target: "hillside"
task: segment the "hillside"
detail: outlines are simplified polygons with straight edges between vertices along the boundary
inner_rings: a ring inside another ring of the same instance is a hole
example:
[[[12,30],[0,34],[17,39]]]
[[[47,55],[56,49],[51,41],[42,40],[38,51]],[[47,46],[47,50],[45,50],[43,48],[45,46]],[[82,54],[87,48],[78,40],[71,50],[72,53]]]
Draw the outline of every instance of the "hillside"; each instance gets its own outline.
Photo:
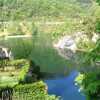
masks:
[[[30,19],[31,18],[36,20],[37,19],[41,19],[41,17],[50,18],[50,19],[54,17],[55,18],[62,19],[66,18],[65,19],[69,17],[76,18],[81,16],[79,15],[86,13],[86,12],[89,7],[91,3],[92,2],[87,2],[83,0],[69,0],[71,1],[67,0],[41,0],[43,1],[39,0],[12,0],[14,1],[10,0],[0,0],[0,11],[1,9],[0,19],[1,21],[18,20]],[[83,8],[84,6],[84,10]]]

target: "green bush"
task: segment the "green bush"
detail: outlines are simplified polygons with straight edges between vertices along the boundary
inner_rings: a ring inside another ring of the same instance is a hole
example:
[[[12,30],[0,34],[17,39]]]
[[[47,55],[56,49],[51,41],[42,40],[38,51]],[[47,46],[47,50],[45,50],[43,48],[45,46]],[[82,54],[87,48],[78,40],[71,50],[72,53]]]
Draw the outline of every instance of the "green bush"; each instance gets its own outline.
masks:
[[[19,81],[19,83],[31,83],[40,79],[41,76],[40,71],[40,67],[36,65],[33,61],[24,59],[15,59],[17,60],[13,60],[9,61],[5,67],[9,67],[8,68],[10,67],[14,67],[14,70],[18,71],[19,73],[17,77]],[[12,80],[14,75],[15,77],[15,73],[11,72],[9,72],[10,74],[9,78],[12,78]]]
[[[28,72],[30,67],[29,63],[26,63],[22,68],[19,74],[19,81],[21,82],[25,81],[25,78]]]
[[[84,14],[85,10],[87,10],[88,7],[85,6],[83,10],[84,3],[80,3],[80,5],[78,1],[76,3],[75,0],[65,0],[67,1],[63,0],[62,1],[60,0],[41,0],[43,1],[39,0],[18,0],[20,1],[16,0],[12,0],[14,1],[9,0],[2,2],[4,1],[0,0],[0,6],[2,10],[1,9],[0,19],[3,20],[22,20],[31,18],[31,19],[35,18],[36,19],[37,17],[52,18],[59,18],[59,20],[61,16],[61,19],[63,15],[63,19],[65,17],[78,17],[82,14]],[[3,6],[4,6],[9,9],[2,9]],[[90,4],[89,2],[88,4]],[[3,5],[2,4],[3,2]]]
[[[7,63],[8,66],[16,66],[20,68],[27,63],[28,63],[28,60],[22,59],[15,59],[17,60],[12,60]]]
[[[84,74],[80,74],[76,77],[75,82],[79,84],[77,85],[80,85],[81,87],[82,83],[82,82],[84,78]]]
[[[100,21],[97,21],[96,24],[96,32],[99,33],[100,33]]]
[[[33,61],[29,60],[31,61],[23,60],[23,58],[20,62],[20,59],[17,64],[19,64],[21,67],[20,66],[21,70],[19,74],[19,82],[22,83],[31,83],[40,79],[41,76],[40,71],[40,67],[36,65]],[[21,65],[21,62],[25,62],[23,63]]]
[[[37,94],[36,88],[38,91],[43,91],[45,93],[47,92],[44,90],[45,86],[45,84],[41,81],[39,82],[38,82],[31,84],[20,84],[14,87],[14,91],[17,92],[27,92],[27,91],[31,92],[35,92],[35,90]]]
[[[100,0],[96,0],[96,1],[100,6]]]
[[[29,84],[19,85],[15,86],[14,89],[13,97],[17,97],[18,98],[19,96],[20,100],[22,99],[31,100],[58,100],[56,97],[51,95],[50,97],[47,93],[46,86],[42,81],[39,82],[37,82],[33,84]]]
[[[82,84],[84,88],[86,94],[89,99],[90,100],[99,100],[100,98],[100,71],[95,71],[97,72],[92,72],[86,73],[84,78],[82,82]]]
[[[82,88],[82,91],[86,94],[87,100],[100,100],[100,71],[98,70],[99,71],[90,72],[82,74],[78,74],[80,75],[75,79],[75,81],[80,87],[81,90]]]
[[[8,96],[13,100],[59,100],[59,98],[54,95],[49,95],[47,94],[47,90],[46,86],[47,88],[46,84],[45,84],[41,81],[39,82],[38,82],[30,84],[25,84],[21,85],[21,84],[15,86],[11,86],[7,87],[9,86],[3,87],[0,86],[0,97],[1,99],[2,95],[3,92],[8,93],[6,92],[7,90],[9,94],[8,94],[5,96],[4,94],[3,98],[6,98]]]

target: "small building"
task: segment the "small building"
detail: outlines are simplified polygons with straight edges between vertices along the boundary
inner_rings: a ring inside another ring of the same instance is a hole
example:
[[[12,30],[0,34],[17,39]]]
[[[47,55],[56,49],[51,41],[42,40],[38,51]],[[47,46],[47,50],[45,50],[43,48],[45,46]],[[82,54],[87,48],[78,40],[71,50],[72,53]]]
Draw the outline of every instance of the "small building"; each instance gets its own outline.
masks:
[[[7,59],[8,59],[12,58],[12,54],[10,49],[2,46],[0,46],[0,60]]]

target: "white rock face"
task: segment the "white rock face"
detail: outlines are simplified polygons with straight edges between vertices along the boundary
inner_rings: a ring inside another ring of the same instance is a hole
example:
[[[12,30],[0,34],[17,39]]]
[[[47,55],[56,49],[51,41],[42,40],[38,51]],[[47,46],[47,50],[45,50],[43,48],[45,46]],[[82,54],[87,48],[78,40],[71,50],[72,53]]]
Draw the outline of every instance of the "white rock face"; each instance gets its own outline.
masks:
[[[80,41],[87,42],[89,41],[89,39],[87,35],[85,34],[83,33],[85,32],[77,32],[72,35],[68,35],[61,38],[58,42],[59,43],[54,44],[54,46],[57,50],[60,55],[68,59],[74,58],[73,57],[74,55],[78,49],[77,45]]]
[[[95,32],[92,38],[92,40],[95,44],[96,42],[99,38],[99,34],[98,36]]]
[[[64,37],[60,40],[59,40],[57,44],[56,44],[53,46],[59,49],[68,49],[74,52],[75,52],[75,51],[77,48],[75,41],[71,36],[66,36]]]
[[[6,58],[12,59],[13,57],[11,52],[8,48],[0,47],[0,57],[1,59]]]

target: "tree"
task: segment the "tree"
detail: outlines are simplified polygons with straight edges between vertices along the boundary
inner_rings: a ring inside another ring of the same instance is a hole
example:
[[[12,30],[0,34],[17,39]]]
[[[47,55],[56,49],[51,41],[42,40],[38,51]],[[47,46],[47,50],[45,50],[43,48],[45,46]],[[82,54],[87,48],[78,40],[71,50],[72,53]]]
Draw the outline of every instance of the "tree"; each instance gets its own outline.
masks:
[[[100,0],[96,0],[96,1],[100,6]]]

